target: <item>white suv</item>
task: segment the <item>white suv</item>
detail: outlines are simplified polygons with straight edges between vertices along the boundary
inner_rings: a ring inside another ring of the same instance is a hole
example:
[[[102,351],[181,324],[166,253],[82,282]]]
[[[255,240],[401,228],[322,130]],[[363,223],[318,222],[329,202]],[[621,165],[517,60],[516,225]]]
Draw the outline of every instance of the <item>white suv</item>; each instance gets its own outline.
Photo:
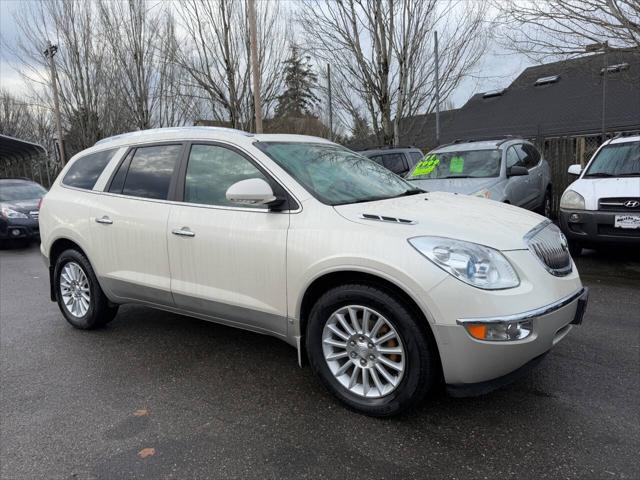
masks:
[[[593,156],[583,171],[581,165],[573,165],[569,167],[569,174],[580,176],[564,192],[561,199],[559,216],[561,228],[569,240],[570,249],[573,255],[579,255],[584,247],[593,247],[619,245],[640,246],[640,136],[614,138],[603,143]]]
[[[85,329],[102,326],[115,317],[119,305],[133,302],[279,337],[297,349],[300,364],[305,356],[324,385],[351,408],[379,417],[396,413],[421,400],[441,376],[452,395],[480,394],[506,383],[533,365],[582,319],[587,297],[560,231],[542,216],[508,205],[455,194],[423,192],[376,163],[324,139],[291,135],[254,135],[231,130],[193,127],[143,131],[106,139],[71,159],[43,201],[40,214],[41,250],[50,269],[51,295],[71,325]]]

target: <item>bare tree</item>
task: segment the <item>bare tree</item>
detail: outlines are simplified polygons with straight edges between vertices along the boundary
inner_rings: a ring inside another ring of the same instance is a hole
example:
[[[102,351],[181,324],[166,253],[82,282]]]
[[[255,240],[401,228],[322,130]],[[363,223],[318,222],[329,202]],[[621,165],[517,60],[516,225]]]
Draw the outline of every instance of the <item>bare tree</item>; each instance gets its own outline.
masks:
[[[116,68],[111,69],[111,84],[125,99],[124,106],[128,111],[134,125],[139,129],[147,129],[153,125],[153,116],[157,103],[155,92],[156,85],[165,79],[157,74],[156,66],[159,62],[156,50],[162,30],[162,11],[157,4],[151,6],[144,0],[113,1],[109,0],[99,0],[97,4],[100,14],[101,30],[108,43],[110,63]]]
[[[50,40],[59,46],[55,59],[57,66],[63,122],[67,128],[73,123],[73,137],[69,136],[71,153],[94,144],[101,137],[127,129],[128,122],[119,103],[119,92],[109,84],[108,50],[101,35],[96,35],[97,25],[96,12],[91,3],[80,0],[45,0],[26,5],[16,13],[16,20],[22,35],[17,49],[22,55],[21,72],[32,87],[33,99],[50,106],[48,64],[43,52],[46,40]],[[119,118],[106,123],[107,111]]]
[[[608,42],[610,47],[640,47],[640,0],[560,0],[548,1],[494,0],[494,5],[499,12],[496,20],[500,28],[500,35],[506,47],[525,54],[537,60],[543,60],[547,58],[584,53],[586,44]]]
[[[431,111],[434,107],[434,66],[432,40],[434,30],[439,32],[441,49],[440,62],[440,101],[446,100],[464,77],[477,63],[483,53],[488,37],[484,22],[485,7],[482,2],[423,0],[345,0],[334,2],[322,2],[318,0],[304,0],[299,17],[310,50],[323,61],[330,63],[335,74],[335,96],[337,105],[347,112],[347,117],[358,118],[362,111],[367,111],[370,124],[382,144],[397,144],[400,136],[400,122],[403,118]]]
[[[208,101],[214,119],[223,122],[228,122],[232,127],[246,129],[250,127],[253,115],[249,65],[249,49],[246,16],[246,2],[238,0],[188,0],[176,7],[176,13],[186,33],[186,46],[179,52],[179,62]],[[279,92],[282,75],[280,66],[282,57],[285,53],[283,28],[279,28],[279,2],[259,2],[257,15],[258,31],[258,52],[263,106],[268,113]]]

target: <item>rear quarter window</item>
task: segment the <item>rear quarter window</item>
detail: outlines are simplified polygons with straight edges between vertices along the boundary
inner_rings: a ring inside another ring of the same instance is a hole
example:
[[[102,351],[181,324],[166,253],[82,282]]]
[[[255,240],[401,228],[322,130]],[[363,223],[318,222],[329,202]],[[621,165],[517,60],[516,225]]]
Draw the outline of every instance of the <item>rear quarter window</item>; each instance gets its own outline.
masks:
[[[111,149],[86,155],[79,158],[73,163],[63,178],[62,183],[67,186],[83,189],[91,190],[104,169],[118,149]]]

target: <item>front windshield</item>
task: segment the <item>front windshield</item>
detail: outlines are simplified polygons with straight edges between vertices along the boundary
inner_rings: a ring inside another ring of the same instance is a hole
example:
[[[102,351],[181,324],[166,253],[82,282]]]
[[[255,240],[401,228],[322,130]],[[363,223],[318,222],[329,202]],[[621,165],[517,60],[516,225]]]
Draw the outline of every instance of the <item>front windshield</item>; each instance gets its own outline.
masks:
[[[8,185],[6,184],[0,183],[0,201],[5,202],[29,200],[38,199],[44,196],[46,190],[38,184],[28,183],[13,183]]]
[[[328,205],[337,205],[378,200],[421,192],[392,172],[365,157],[337,145],[317,143],[283,142],[258,142],[254,144],[286,171],[319,200]]]
[[[602,148],[593,160],[585,174],[585,177],[609,177],[632,176],[640,176],[640,142],[628,142],[630,143],[611,144]]]
[[[457,151],[428,153],[412,170],[406,177],[410,180],[440,179],[459,178],[481,178],[496,177],[500,175],[501,155],[499,150],[484,150]]]

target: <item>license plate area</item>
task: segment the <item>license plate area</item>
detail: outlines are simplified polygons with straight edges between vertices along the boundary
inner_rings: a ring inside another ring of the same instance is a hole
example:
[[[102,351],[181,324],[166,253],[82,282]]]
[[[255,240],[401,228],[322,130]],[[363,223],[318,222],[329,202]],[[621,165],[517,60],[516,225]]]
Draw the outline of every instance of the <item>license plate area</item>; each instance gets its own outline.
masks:
[[[640,229],[640,215],[615,215],[614,222],[614,227],[624,229]]]

